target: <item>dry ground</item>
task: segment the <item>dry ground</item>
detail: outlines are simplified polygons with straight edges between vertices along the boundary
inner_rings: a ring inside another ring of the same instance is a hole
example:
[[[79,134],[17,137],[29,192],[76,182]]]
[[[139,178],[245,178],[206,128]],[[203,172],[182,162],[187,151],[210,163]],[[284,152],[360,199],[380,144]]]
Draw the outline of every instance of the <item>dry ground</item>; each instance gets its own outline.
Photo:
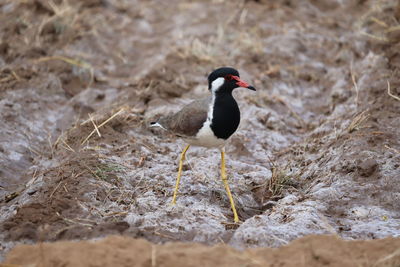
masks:
[[[333,234],[346,239],[375,239],[400,236],[400,145],[399,140],[400,114],[400,53],[400,4],[394,1],[313,1],[155,1],[91,0],[82,1],[6,0],[0,3],[0,258],[17,244],[47,241],[91,239],[113,234],[144,238],[155,243],[171,241],[193,241],[210,245],[224,243],[238,248],[282,246],[297,238],[312,234]],[[234,92],[242,111],[242,125],[227,146],[229,178],[242,224],[233,224],[229,203],[218,175],[219,151],[190,148],[176,207],[169,206],[176,174],[178,154],[185,143],[159,131],[150,130],[147,123],[162,114],[174,111],[192,99],[206,95],[206,74],[223,64],[239,68],[242,77],[259,90],[255,93],[240,89]],[[385,250],[365,266],[393,252]],[[337,239],[326,239],[334,245]]]
[[[266,267],[279,266],[283,267],[290,266],[314,267],[321,266],[346,267],[361,266],[400,266],[400,239],[389,238],[370,241],[345,241],[333,236],[315,236],[311,235],[297,240],[286,246],[278,248],[255,248],[239,252],[229,246],[220,244],[212,247],[199,244],[191,244],[175,242],[162,245],[156,245],[144,240],[113,236],[109,237],[97,242],[84,241],[78,242],[59,242],[51,244],[46,243],[34,246],[30,245],[19,246],[8,255],[5,266],[9,267],[18,265],[29,266],[33,263],[37,266],[63,266],[67,267],[94,266],[208,266],[261,266]],[[7,262],[12,264],[7,266]]]

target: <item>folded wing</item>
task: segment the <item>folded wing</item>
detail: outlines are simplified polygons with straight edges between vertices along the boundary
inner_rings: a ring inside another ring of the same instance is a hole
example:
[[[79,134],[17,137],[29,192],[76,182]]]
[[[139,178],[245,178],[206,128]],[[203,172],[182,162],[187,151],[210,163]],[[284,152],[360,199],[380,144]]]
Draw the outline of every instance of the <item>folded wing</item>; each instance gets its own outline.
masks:
[[[170,131],[179,136],[184,137],[194,137],[202,127],[205,121],[207,120],[208,112],[212,98],[208,97],[206,98],[194,101],[184,107],[178,112],[170,116],[163,117],[157,122],[164,128]]]

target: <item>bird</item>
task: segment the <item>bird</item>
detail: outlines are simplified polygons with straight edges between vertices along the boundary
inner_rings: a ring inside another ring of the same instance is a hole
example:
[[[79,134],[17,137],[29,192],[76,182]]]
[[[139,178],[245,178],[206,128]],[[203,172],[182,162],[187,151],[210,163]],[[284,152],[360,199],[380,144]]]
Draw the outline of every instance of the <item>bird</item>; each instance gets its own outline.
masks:
[[[207,97],[193,101],[185,106],[177,113],[161,117],[156,121],[150,123],[150,127],[159,127],[183,139],[187,144],[181,153],[180,157],[178,173],[171,205],[175,205],[182,172],[183,164],[187,152],[190,146],[197,146],[209,148],[217,148],[220,150],[221,160],[220,171],[222,180],[229,199],[234,218],[234,222],[238,223],[239,219],[227,178],[225,160],[225,145],[229,138],[234,134],[238,127],[240,122],[240,111],[237,103],[232,94],[233,90],[240,87],[256,91],[254,87],[245,82],[241,79],[238,71],[231,67],[220,67],[211,72],[208,77],[208,89],[212,95]]]

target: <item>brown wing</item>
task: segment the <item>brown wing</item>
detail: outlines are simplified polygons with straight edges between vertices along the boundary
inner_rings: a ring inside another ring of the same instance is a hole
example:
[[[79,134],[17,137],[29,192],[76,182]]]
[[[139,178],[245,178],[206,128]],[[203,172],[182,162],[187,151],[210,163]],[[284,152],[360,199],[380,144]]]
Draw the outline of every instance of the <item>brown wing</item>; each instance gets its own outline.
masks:
[[[206,98],[194,101],[184,107],[178,112],[170,116],[164,117],[159,120],[158,123],[168,130],[178,135],[183,136],[191,137],[195,136],[202,127],[207,118],[209,106],[212,99],[210,96]]]

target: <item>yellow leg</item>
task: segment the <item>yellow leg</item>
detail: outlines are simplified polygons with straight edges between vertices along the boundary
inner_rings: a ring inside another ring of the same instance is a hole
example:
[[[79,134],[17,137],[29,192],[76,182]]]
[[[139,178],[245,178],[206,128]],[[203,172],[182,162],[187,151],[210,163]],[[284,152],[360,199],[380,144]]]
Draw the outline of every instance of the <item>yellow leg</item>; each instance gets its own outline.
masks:
[[[225,162],[225,153],[223,148],[221,151],[221,175],[223,183],[224,183],[225,189],[228,195],[233,213],[234,215],[234,223],[239,222],[239,219],[236,210],[234,202],[229,186],[226,173]]]
[[[177,178],[174,192],[172,201],[172,205],[176,204],[176,199],[179,186],[180,182],[181,175],[183,166],[183,162],[185,159],[185,155],[190,146],[191,145],[187,145],[183,151],[182,151],[179,164],[178,174]]]

